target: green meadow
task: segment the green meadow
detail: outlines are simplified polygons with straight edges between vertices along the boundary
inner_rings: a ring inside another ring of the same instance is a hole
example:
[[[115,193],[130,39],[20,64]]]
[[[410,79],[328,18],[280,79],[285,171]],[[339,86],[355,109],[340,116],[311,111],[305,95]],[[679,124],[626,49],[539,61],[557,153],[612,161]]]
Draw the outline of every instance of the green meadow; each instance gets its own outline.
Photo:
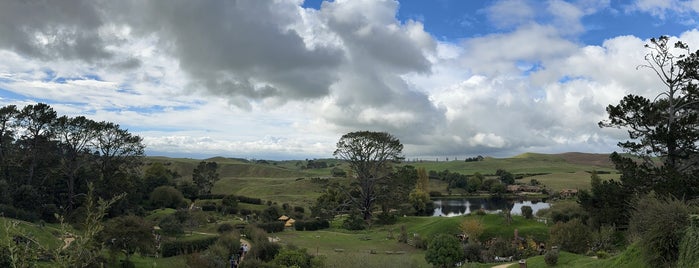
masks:
[[[374,225],[364,231],[349,231],[339,228],[341,217],[331,223],[331,228],[318,231],[301,231],[289,230],[269,235],[283,245],[293,245],[304,248],[311,254],[324,257],[326,267],[431,267],[424,259],[425,250],[397,241],[403,226],[409,236],[427,239],[439,233],[459,234],[459,224],[467,219],[478,219],[486,226],[481,238],[498,237],[512,239],[516,228],[521,237],[531,237],[538,241],[545,241],[548,236],[548,226],[535,220],[528,220],[515,215],[509,225],[503,216],[496,214],[451,217],[423,217],[411,216],[399,217],[397,223],[390,225]],[[232,194],[263,199],[262,205],[240,203],[238,208],[254,211],[265,210],[267,202],[305,207],[307,215],[315,200],[331,182],[349,183],[349,179],[330,176],[333,168],[347,168],[336,159],[316,159],[328,163],[327,167],[316,169],[305,169],[306,160],[288,161],[258,161],[218,157],[204,161],[216,161],[219,165],[220,180],[215,183],[212,194]],[[409,162],[403,164],[438,172],[445,170],[471,175],[477,172],[486,175],[493,175],[497,169],[507,170],[522,178],[519,182],[528,183],[532,178],[554,190],[569,188],[588,189],[591,171],[602,171],[602,178],[614,178],[618,177],[605,155],[576,153],[552,155],[529,153],[510,158],[487,158],[477,162],[465,162],[461,160]],[[626,252],[605,260],[597,260],[589,257],[562,252],[559,261],[560,267],[615,267],[635,264]],[[23,222],[20,226],[23,233],[29,234],[42,244],[54,248],[62,245],[59,225],[40,225]],[[212,221],[188,233],[179,239],[189,239],[216,234],[217,227],[225,223],[232,224],[245,223],[241,216],[230,216],[212,212],[209,217]],[[181,175],[180,180],[190,180],[193,168],[202,160],[158,157],[148,157],[146,162],[162,162],[169,169]],[[136,254],[132,259],[136,267],[184,267],[185,257],[153,258]],[[174,209],[160,209],[147,212],[146,219],[157,222],[165,216],[174,213]],[[430,180],[430,190],[447,195],[447,183],[437,180]],[[528,267],[546,267],[541,256],[528,259]],[[463,267],[491,267],[499,264],[467,264]],[[7,220],[2,217],[0,223],[5,224]],[[458,196],[464,192],[452,191]],[[221,202],[214,199],[205,202]],[[197,200],[195,205],[205,201]]]

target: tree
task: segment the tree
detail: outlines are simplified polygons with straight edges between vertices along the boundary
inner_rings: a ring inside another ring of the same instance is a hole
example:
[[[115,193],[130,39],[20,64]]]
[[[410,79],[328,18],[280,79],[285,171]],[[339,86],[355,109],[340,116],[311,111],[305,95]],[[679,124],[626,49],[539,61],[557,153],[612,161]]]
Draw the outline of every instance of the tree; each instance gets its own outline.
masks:
[[[627,130],[630,139],[617,145],[632,156],[624,156],[615,152],[611,158],[617,168],[622,174],[620,178],[624,186],[637,193],[646,193],[653,189],[657,194],[691,197],[699,195],[699,181],[695,179],[699,171],[699,88],[697,84],[699,80],[699,51],[692,53],[686,43],[676,42],[673,48],[687,54],[675,55],[666,35],[657,39],[653,38],[646,46],[650,51],[645,58],[647,63],[638,67],[651,69],[658,77],[666,89],[651,100],[642,96],[630,95],[625,97],[616,105],[607,106],[608,119],[599,123],[600,127],[623,128]]]
[[[334,155],[348,162],[350,169],[356,174],[356,181],[352,184],[358,191],[358,195],[348,195],[350,200],[355,207],[362,213],[364,220],[370,220],[372,216],[372,211],[378,197],[377,195],[376,186],[381,180],[385,180],[390,171],[392,164],[403,160],[402,152],[403,146],[397,138],[388,133],[383,132],[359,131],[345,134],[339,140]]]
[[[462,221],[460,225],[460,229],[467,238],[469,242],[477,242],[480,238],[481,234],[485,231],[485,226],[481,218],[468,218]]]
[[[192,179],[194,183],[199,189],[199,194],[210,194],[213,186],[215,182],[219,180],[218,165],[216,162],[211,162],[201,161],[198,165],[193,172]]]
[[[156,207],[161,208],[171,208],[176,209],[187,205],[182,193],[175,188],[171,186],[160,186],[155,188],[150,195],[150,200],[152,204]]]
[[[584,254],[588,249],[590,237],[590,232],[587,226],[585,225],[577,218],[564,223],[560,221],[550,228],[549,242],[551,245],[558,246],[563,250],[580,254]]]
[[[36,171],[37,166],[45,154],[41,154],[49,151],[45,149],[54,135],[54,131],[53,127],[57,118],[57,113],[48,105],[43,103],[39,103],[35,105],[27,105],[19,112],[17,121],[19,129],[23,130],[20,137],[24,142],[22,147],[26,150],[25,159],[27,166],[27,171],[25,184],[32,184]]]
[[[67,197],[67,205],[68,209],[72,209],[74,205],[75,190],[77,181],[80,176],[83,169],[86,169],[89,164],[88,158],[90,154],[94,149],[93,143],[97,133],[97,123],[82,116],[72,118],[65,116],[57,118],[56,131],[56,135],[60,143],[61,169],[62,174],[66,177]]]
[[[106,246],[114,251],[120,251],[124,253],[127,261],[129,260],[130,256],[137,251],[146,252],[152,252],[155,248],[155,239],[152,233],[153,228],[151,224],[140,217],[132,215],[128,215],[110,219],[105,225],[105,227],[101,235]]]
[[[503,169],[498,169],[496,172],[496,174],[502,183],[506,185],[514,184],[515,180],[515,178],[513,174]]]
[[[459,240],[455,236],[444,234],[439,234],[431,240],[425,253],[425,258],[427,262],[439,267],[454,267],[456,263],[463,261],[464,257],[464,251]]]

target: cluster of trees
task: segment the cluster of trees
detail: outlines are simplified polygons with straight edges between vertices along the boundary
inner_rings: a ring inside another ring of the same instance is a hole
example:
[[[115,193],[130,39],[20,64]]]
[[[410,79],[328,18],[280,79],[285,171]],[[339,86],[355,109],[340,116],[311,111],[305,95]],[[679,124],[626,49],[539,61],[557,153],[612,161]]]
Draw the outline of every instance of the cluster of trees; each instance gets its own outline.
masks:
[[[495,176],[486,176],[478,172],[472,175],[467,175],[449,171],[448,169],[440,172],[434,171],[429,171],[429,177],[435,179],[444,181],[448,183],[448,189],[455,189],[459,188],[471,193],[482,191],[488,192],[496,194],[503,193],[506,191],[506,186],[515,183],[515,175],[503,169],[497,169]]]
[[[0,208],[8,213],[18,209],[32,221],[38,216],[45,221],[55,222],[54,213],[63,214],[69,213],[81,205],[85,198],[88,182],[94,183],[96,195],[107,200],[126,191],[130,197],[122,199],[112,207],[111,213],[123,213],[138,204],[148,192],[142,192],[140,172],[144,150],[142,138],[130,133],[116,124],[108,122],[97,122],[82,116],[72,117],[60,116],[47,104],[40,103],[19,108],[13,104],[0,108]]]
[[[693,52],[681,41],[671,44],[668,37],[662,36],[646,45],[650,52],[645,56],[646,64],[639,67],[650,69],[667,88],[653,99],[635,95],[625,96],[618,104],[607,106],[608,119],[599,123],[600,127],[621,128],[628,131],[629,139],[618,144],[625,154],[613,153],[610,158],[621,173],[619,180],[602,180],[593,173],[590,191],[581,191],[578,202],[590,218],[586,224],[596,230],[607,228],[628,230],[637,240],[645,261],[655,267],[666,267],[678,264],[682,267],[693,267],[699,265],[696,259],[681,258],[680,245],[684,243],[689,250],[699,248],[698,243],[685,243],[683,238],[696,239],[696,227],[692,227],[690,215],[699,211],[686,200],[695,200],[699,195],[699,82],[699,51]]]

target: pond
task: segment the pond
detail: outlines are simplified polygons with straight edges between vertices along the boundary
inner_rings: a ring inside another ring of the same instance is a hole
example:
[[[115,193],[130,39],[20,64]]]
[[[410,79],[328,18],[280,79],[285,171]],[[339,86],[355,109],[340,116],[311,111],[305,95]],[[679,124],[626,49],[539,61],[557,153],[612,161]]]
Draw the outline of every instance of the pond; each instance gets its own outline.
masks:
[[[490,197],[492,198],[461,198],[457,199],[453,198],[445,199],[433,199],[434,207],[433,216],[451,217],[469,214],[478,210],[482,209],[489,213],[497,213],[502,211],[505,209],[510,209],[512,215],[520,215],[522,214],[521,210],[522,206],[530,206],[532,209],[535,216],[536,212],[542,209],[549,208],[550,204],[541,199],[530,200]]]

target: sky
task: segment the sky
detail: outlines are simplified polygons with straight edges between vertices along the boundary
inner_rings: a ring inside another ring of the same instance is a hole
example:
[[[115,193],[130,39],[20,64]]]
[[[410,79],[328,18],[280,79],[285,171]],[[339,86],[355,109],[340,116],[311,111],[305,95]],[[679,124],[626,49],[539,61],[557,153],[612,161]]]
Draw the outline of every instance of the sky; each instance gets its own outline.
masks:
[[[606,118],[605,106],[618,103],[627,93],[653,97],[665,89],[651,70],[641,68],[650,38],[666,35],[699,49],[699,0],[472,0],[342,0],[328,1],[278,0],[196,1],[182,0],[125,1],[90,0],[42,1],[8,0],[0,2],[0,105],[26,105],[41,102],[51,105],[60,115],[85,116],[94,120],[114,122],[144,139],[147,155],[199,158],[218,156],[273,160],[330,158],[341,135],[358,130],[385,131],[400,139],[407,159],[460,158],[478,156],[510,157],[525,152],[550,153],[575,152],[606,153],[619,150],[616,143],[627,138],[625,130],[599,128],[597,123]]]

